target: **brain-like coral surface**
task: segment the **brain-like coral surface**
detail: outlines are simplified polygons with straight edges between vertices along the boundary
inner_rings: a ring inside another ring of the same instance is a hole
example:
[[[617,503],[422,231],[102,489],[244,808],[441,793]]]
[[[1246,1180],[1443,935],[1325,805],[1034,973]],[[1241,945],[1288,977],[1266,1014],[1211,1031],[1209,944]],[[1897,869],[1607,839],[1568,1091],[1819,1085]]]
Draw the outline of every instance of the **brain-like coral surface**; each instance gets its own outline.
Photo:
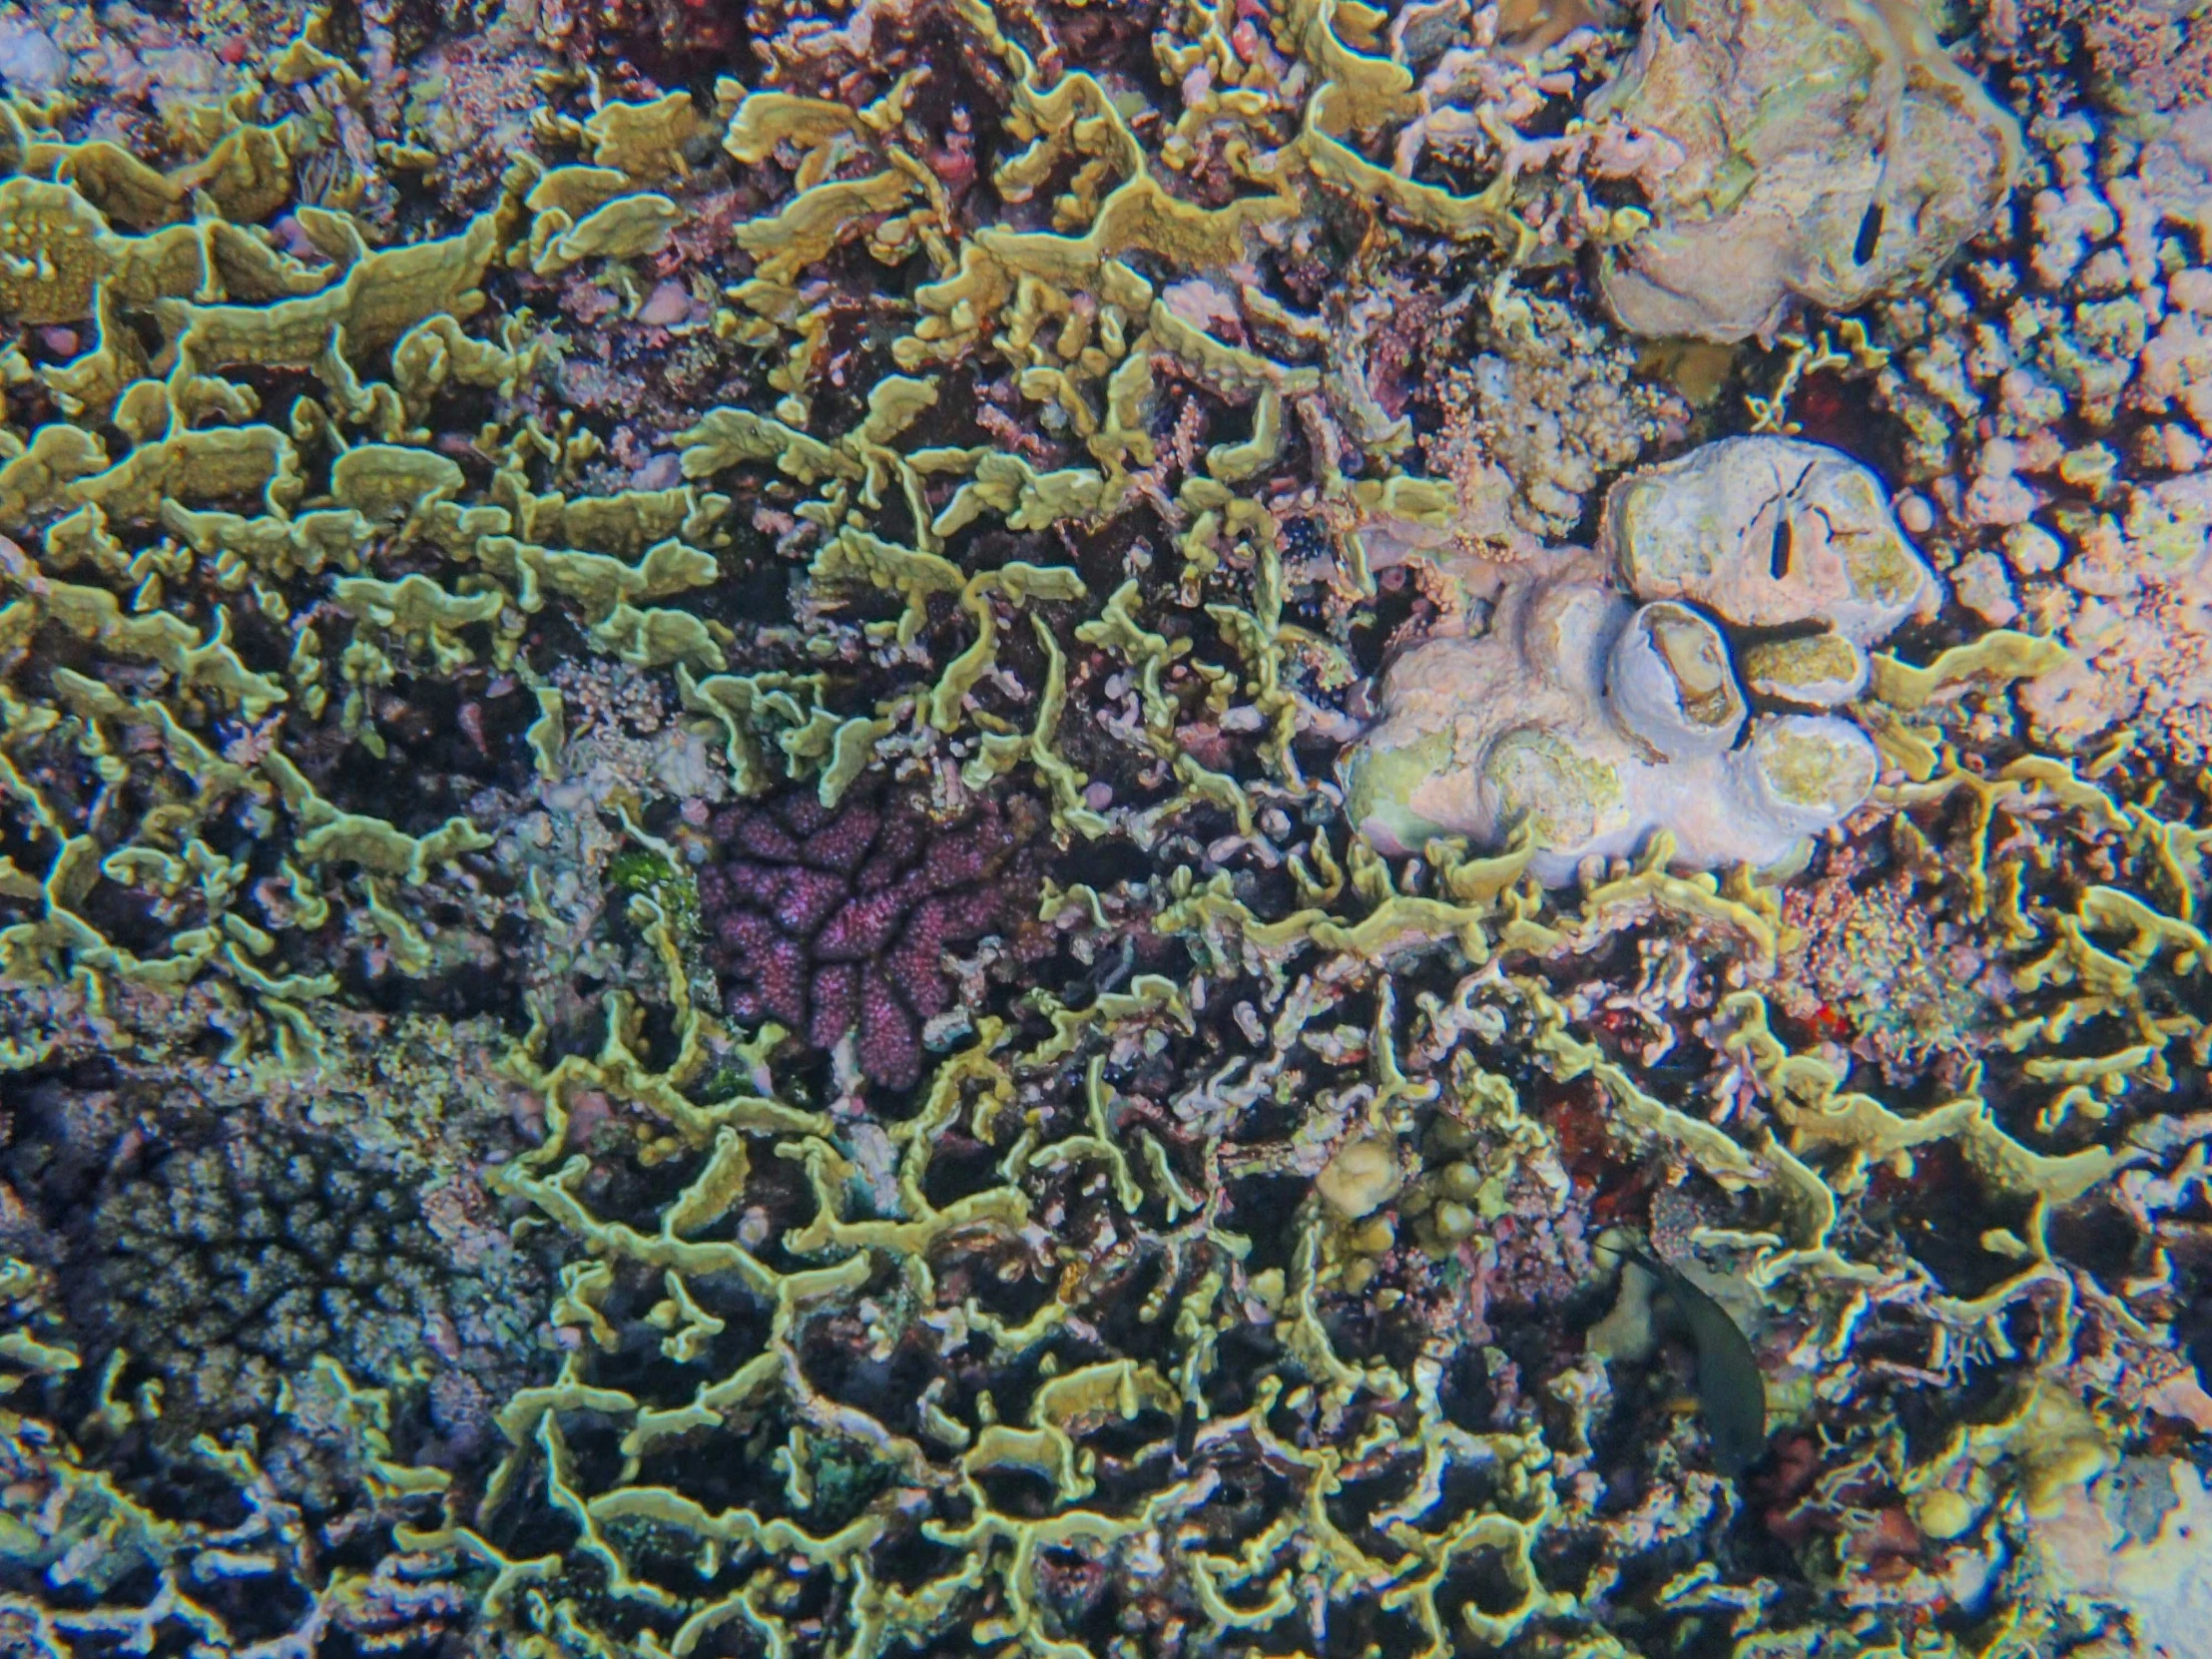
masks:
[[[774,1019],[821,1051],[834,1049],[849,1033],[863,1074],[886,1087],[905,1090],[921,1075],[924,1024],[955,1008],[955,985],[941,964],[946,951],[1019,922],[1034,906],[1035,876],[1021,850],[1022,834],[991,798],[938,822],[911,796],[876,786],[852,790],[830,809],[812,791],[789,792],[772,801],[727,812],[715,821],[723,857],[700,874],[700,893],[721,965],[729,975],[728,1010],[743,1021]]]

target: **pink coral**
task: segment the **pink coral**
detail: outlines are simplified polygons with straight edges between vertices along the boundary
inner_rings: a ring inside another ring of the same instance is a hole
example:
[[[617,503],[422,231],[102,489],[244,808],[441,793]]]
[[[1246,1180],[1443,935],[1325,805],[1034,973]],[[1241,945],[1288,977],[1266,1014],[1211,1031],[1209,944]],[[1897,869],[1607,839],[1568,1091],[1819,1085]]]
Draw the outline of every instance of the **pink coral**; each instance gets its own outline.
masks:
[[[2075,661],[2023,687],[2021,702],[2047,740],[2079,744],[2121,721],[2130,724],[2139,745],[2192,769],[2212,754],[2212,715],[2207,714],[2212,665],[2212,496],[2203,474],[2190,474],[2136,490],[2125,523],[2107,514],[2084,525],[2056,582],[2027,590],[2026,606],[2075,653]]]
[[[724,859],[701,873],[701,898],[720,966],[729,975],[728,1008],[740,1020],[775,1019],[817,1049],[830,1050],[851,1033],[862,1073],[882,1086],[904,1090],[919,1080],[922,1062],[921,1023],[951,1010],[956,996],[940,962],[946,950],[1019,923],[1028,914],[1035,876],[1021,834],[994,801],[985,801],[947,822],[933,821],[911,797],[891,797],[878,785],[853,789],[835,809],[824,808],[811,791],[724,813],[713,826]]]

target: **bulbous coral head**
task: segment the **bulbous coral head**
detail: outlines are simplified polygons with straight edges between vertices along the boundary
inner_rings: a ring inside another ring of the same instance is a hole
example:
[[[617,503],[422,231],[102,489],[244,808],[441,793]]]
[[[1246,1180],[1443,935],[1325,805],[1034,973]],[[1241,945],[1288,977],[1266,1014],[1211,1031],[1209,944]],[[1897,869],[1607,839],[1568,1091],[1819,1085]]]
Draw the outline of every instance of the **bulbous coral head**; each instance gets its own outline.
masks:
[[[1638,170],[1654,219],[1644,233],[1604,255],[1600,282],[1622,325],[1640,333],[1730,341],[1773,332],[1795,297],[1838,310],[1923,282],[1992,221],[2018,173],[2022,149],[2016,125],[1974,78],[1951,62],[1915,0],[1673,0],[1653,10],[1632,56],[1589,106],[1640,133],[1647,163]]]
[[[1745,703],[1730,663],[1727,642],[1710,620],[1688,606],[1665,600],[1642,607],[1622,631],[1608,658],[1607,689],[1612,711],[1620,721],[1669,760],[1679,761],[1722,753],[1733,745],[1745,719]]]
[[[1868,736],[1848,720],[1831,716],[1775,716],[1755,723],[1749,744],[1729,757],[1729,773],[1741,800],[1757,821],[1775,826],[1790,839],[1831,827],[1861,804],[1873,789],[1879,770],[1878,754]]]
[[[1587,851],[1628,851],[1646,830],[1644,748],[1610,717],[1604,705],[1605,664],[1631,613],[1592,554],[1555,553],[1501,594],[1488,632],[1478,638],[1442,638],[1417,647],[1394,664],[1382,686],[1384,719],[1339,761],[1349,815],[1374,845],[1390,854],[1414,850],[1431,835],[1462,835],[1479,847],[1499,847],[1525,824],[1538,847],[1532,867],[1544,880],[1565,881]]]
[[[1460,835],[1491,851],[1524,829],[1536,848],[1529,867],[1544,882],[1566,882],[1584,857],[1629,852],[1660,829],[1674,834],[1680,861],[1696,867],[1780,862],[1806,836],[1841,823],[1871,792],[1879,766],[1873,743],[1847,719],[1798,711],[1837,707],[1866,685],[1866,645],[1888,633],[1933,587],[1932,573],[1899,531],[1874,476],[1837,451],[1791,439],[1729,439],[1624,480],[1609,497],[1600,552],[1551,552],[1503,589],[1485,635],[1427,641],[1393,664],[1382,684],[1383,719],[1339,762],[1351,820],[1381,851],[1404,854],[1434,835]]]
[[[1738,656],[1745,684],[1754,695],[1769,701],[1802,708],[1825,709],[1839,707],[1860,695],[1870,679],[1870,663],[1866,651],[1837,633],[1824,632],[1759,642],[1744,649]]]
[[[1933,573],[1900,528],[1877,476],[1831,446],[1763,434],[1722,440],[1624,478],[1607,495],[1598,543],[1625,587],[1643,599],[1685,599],[1737,628],[1774,629],[1820,622],[1853,643],[1868,645],[1894,631],[1933,588]]]
[[[1449,637],[1427,642],[1397,660],[1382,683],[1383,720],[1339,760],[1350,818],[1378,848],[1394,854],[1415,850],[1432,835],[1463,835],[1479,845],[1501,844],[1517,823],[1527,820],[1542,847],[1628,846],[1638,832],[1621,768],[1633,765],[1636,751],[1601,710],[1606,654],[1630,615],[1593,554],[1574,550],[1547,555],[1500,594],[1488,633],[1474,639]]]
[[[1531,723],[1502,734],[1487,747],[1479,772],[1490,820],[1501,826],[1527,826],[1537,846],[1553,850],[1590,848],[1630,831],[1634,820],[1618,759],[1575,739],[1581,735]]]

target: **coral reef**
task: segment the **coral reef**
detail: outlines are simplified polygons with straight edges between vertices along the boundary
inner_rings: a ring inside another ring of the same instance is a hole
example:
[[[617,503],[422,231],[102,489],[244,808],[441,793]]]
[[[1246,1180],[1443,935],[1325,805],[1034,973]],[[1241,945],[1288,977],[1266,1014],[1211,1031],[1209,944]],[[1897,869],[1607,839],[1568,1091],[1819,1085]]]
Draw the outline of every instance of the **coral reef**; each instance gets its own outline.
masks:
[[[1791,438],[1745,437],[1722,441],[1625,479],[1608,495],[1600,548],[1615,562],[1628,589],[1639,598],[1688,600],[1741,629],[1789,629],[1811,624],[1859,648],[1875,644],[1895,630],[1927,595],[1932,574],[1901,531],[1875,475],[1837,451]],[[1806,686],[1798,701],[1842,702],[1860,689],[1855,681],[1840,697],[1820,699]]]
[[[317,1034],[342,1083],[286,1078],[270,1065],[236,1068],[189,1061],[186,1044],[220,1005],[190,998],[174,1011],[145,1008],[137,1054],[48,1055],[7,1090],[7,1152],[0,1238],[11,1257],[48,1275],[87,1362],[120,1367],[108,1382],[127,1391],[150,1379],[162,1398],[160,1434],[179,1439],[264,1418],[318,1355],[358,1377],[400,1380],[432,1435],[464,1446],[482,1441],[498,1399],[528,1377],[537,1360],[527,1303],[545,1292],[543,1262],[505,1236],[505,1216],[484,1185],[489,1163],[523,1148],[510,1101],[453,1087],[455,1065],[487,1073],[488,1030],[411,1025],[396,1044],[377,1019],[323,1017]],[[35,1007],[17,1017],[35,1029]]]
[[[0,23],[0,1644],[34,1653],[888,1655],[2017,1655],[2169,1641],[2189,1603],[2155,1589],[2199,1511],[2212,1337],[2207,891],[2197,347],[2209,182],[2172,13],[1670,0],[1663,5],[897,5],[78,8],[36,0]]]
[[[1934,1060],[1946,1080],[1962,1080],[1961,1068],[1973,1055],[1973,1033],[1988,1019],[1990,999],[2006,988],[1985,978],[1985,963],[1958,925],[1915,903],[1911,874],[1854,868],[1863,861],[1847,850],[1829,860],[1820,880],[1785,894],[1782,915],[1797,942],[1780,957],[1776,994],[1777,1006],[1801,1023],[1826,1034],[1850,1033],[1855,1055],[1879,1065],[1887,1078],[1903,1084]]]
[[[1571,538],[1604,481],[1657,445],[1679,438],[1690,422],[1687,401],[1668,387],[1635,372],[1635,352],[1558,301],[1535,297],[1463,365],[1447,362],[1432,369],[1436,427],[1419,439],[1431,471],[1454,481],[1458,494],[1450,528],[1454,536],[1526,554],[1537,544]]]
[[[2195,224],[2206,193],[2199,113],[2185,114],[2147,144],[2102,135],[2086,110],[2043,116],[2041,178],[2015,202],[2011,217],[2033,247],[2019,263],[1977,262],[1928,292],[1878,307],[1891,359],[1875,383],[1909,435],[1904,472],[1962,597],[1985,616],[2065,643],[2071,660],[2034,680],[2022,700],[2041,744],[2087,746],[2123,727],[2134,745],[2190,769],[2212,750],[2205,714],[2211,647],[2202,472],[2210,411],[2192,390],[2205,370],[2199,323],[2212,291]]]
[[[1629,127],[1653,213],[1651,227],[1606,256],[1601,286],[1616,316],[1637,333],[1729,341],[1774,332],[1795,299],[1839,310],[1933,276],[1997,215],[2020,168],[2020,141],[2013,119],[1949,56],[1919,9],[1853,0],[1670,0],[1590,108]]]
[[[1897,526],[1871,475],[1836,451],[1795,439],[1740,436],[1622,479],[1607,496],[1598,554],[1554,553],[1507,578],[1485,634],[1432,640],[1398,659],[1382,686],[1382,720],[1344,761],[1349,816],[1381,850],[1403,853],[1435,834],[1459,835],[1493,851],[1518,834],[1532,851],[1529,870],[1553,885],[1571,879],[1585,857],[1632,853],[1657,830],[1691,866],[1779,863],[1807,834],[1836,826],[1866,799],[1877,779],[1876,748],[1858,727],[1833,715],[1780,712],[1840,707],[1866,685],[1865,648],[1892,632],[1929,590],[1931,573]],[[1769,634],[1742,649],[1744,677],[1768,709],[1749,721],[1732,645],[1714,619],[1742,635]]]
[[[439,1431],[473,1437],[488,1427],[489,1407],[517,1382],[494,1362],[501,1349],[526,1350],[527,1325],[516,1327],[515,1291],[535,1288],[498,1271],[499,1248],[439,1234],[428,1214],[466,1215],[469,1197],[435,1186],[421,1196],[325,1148],[262,1126],[254,1135],[195,1150],[137,1147],[92,1216],[84,1265],[62,1254],[54,1269],[97,1319],[136,1360],[173,1380],[165,1418],[235,1420],[271,1410],[280,1382],[325,1354],[363,1376],[397,1375],[421,1366],[440,1345],[465,1377],[448,1391],[473,1404],[473,1415],[439,1422]],[[491,1270],[460,1271],[456,1257],[490,1254]]]
[[[2197,1466],[2181,1459],[2125,1460],[2089,1488],[2070,1487],[2052,1515],[2038,1518],[2032,1534],[2056,1592],[2124,1609],[2125,1627],[2135,1651],[2159,1659],[2189,1654],[2202,1644],[2207,1616],[2212,1614],[2212,1569],[2201,1540],[2212,1521],[2212,1502]]]

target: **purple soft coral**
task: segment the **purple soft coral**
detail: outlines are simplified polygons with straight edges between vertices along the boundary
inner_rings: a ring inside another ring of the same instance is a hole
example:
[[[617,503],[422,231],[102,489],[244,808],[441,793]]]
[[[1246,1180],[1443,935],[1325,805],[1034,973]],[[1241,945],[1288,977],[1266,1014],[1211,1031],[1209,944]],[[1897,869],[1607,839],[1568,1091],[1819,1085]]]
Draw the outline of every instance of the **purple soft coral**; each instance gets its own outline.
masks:
[[[851,1031],[863,1074],[884,1087],[904,1089],[918,1081],[922,1066],[921,1022],[951,1009],[955,991],[940,962],[945,950],[1018,923],[1028,911],[1035,879],[1017,833],[991,800],[951,822],[933,823],[916,802],[875,785],[854,788],[834,810],[824,809],[810,791],[723,813],[714,826],[724,861],[701,872],[701,900],[720,966],[729,977],[728,1010],[740,1020],[776,1019],[817,1049],[830,1049]]]

